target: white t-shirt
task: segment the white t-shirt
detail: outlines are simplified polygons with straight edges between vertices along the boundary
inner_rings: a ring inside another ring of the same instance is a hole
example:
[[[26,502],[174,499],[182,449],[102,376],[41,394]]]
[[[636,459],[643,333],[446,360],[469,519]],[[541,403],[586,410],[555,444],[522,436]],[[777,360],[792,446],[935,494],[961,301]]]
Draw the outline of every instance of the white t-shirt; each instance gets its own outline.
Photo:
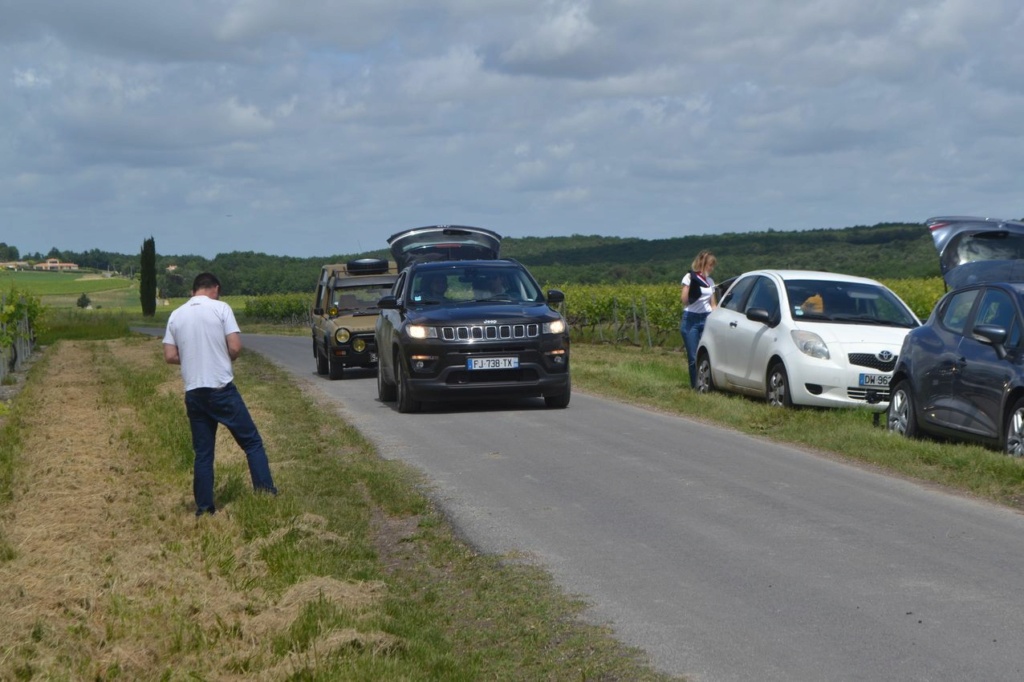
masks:
[[[172,312],[168,320],[163,343],[176,346],[180,357],[181,371],[186,391],[198,388],[220,388],[233,381],[232,363],[228,351],[226,337],[233,333],[241,333],[230,305],[203,295],[197,295]]]
[[[684,311],[696,313],[710,313],[712,309],[712,298],[715,287],[714,280],[709,276],[704,276],[705,283],[698,280],[701,293],[700,297],[693,303],[685,306]],[[689,272],[682,279],[681,286],[691,286],[691,273]]]

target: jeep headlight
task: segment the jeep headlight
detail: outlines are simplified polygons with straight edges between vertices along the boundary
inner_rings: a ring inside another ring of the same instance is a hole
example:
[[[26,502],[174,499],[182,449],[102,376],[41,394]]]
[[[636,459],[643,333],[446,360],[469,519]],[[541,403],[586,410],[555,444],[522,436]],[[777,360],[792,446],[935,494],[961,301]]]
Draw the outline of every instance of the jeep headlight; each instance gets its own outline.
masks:
[[[434,327],[419,325],[411,325],[407,328],[410,338],[417,339],[438,338],[437,329]]]
[[[546,334],[562,334],[565,330],[565,323],[563,319],[559,319],[551,322],[544,323],[542,331]]]
[[[803,353],[809,356],[821,359],[830,359],[830,354],[827,346],[820,336],[812,332],[797,330],[793,330],[791,333],[793,340],[799,350]]]
[[[337,343],[342,344],[347,343],[352,335],[349,330],[345,328],[340,328],[335,331],[334,337]]]

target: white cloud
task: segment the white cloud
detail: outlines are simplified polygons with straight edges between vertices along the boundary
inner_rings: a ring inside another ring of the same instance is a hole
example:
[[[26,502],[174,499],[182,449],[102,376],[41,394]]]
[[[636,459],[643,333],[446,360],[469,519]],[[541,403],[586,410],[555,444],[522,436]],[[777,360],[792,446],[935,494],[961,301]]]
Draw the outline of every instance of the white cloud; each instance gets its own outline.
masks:
[[[1024,26],[1024,7],[1008,0],[864,0],[753,0],[740,4],[669,0],[377,0],[186,0],[168,4],[145,0],[37,0],[9,4],[0,27],[0,190],[8,199],[0,208],[5,241],[24,251],[94,248],[133,253],[152,232],[166,253],[213,253],[241,248],[292,255],[324,255],[326,232],[340,252],[380,248],[387,236],[404,227],[435,222],[471,222],[511,234],[596,233],[657,237],[692,230],[794,229],[914,219],[973,207],[989,215],[1020,215],[1017,188],[1024,150],[1018,123],[1024,62],[1016,41]]]

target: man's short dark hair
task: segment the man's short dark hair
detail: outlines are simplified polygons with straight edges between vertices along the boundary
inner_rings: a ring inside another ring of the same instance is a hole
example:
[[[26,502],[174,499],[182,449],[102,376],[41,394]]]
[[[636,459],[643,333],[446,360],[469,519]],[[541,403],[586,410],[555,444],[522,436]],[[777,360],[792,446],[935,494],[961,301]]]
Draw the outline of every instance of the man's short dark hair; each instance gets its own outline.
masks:
[[[202,272],[194,278],[192,289],[193,293],[201,289],[206,289],[220,286],[220,281],[214,274],[207,272]]]

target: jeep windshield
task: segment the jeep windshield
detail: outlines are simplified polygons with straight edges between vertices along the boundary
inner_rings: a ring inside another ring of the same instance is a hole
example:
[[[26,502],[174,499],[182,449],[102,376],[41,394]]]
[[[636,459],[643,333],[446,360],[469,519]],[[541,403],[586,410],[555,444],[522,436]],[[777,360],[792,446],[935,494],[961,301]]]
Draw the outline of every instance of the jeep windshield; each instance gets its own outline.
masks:
[[[442,268],[422,268],[416,271],[412,283],[412,303],[418,305],[437,305],[445,303],[506,303],[543,302],[543,295],[537,283],[521,267],[494,265],[454,265]]]

